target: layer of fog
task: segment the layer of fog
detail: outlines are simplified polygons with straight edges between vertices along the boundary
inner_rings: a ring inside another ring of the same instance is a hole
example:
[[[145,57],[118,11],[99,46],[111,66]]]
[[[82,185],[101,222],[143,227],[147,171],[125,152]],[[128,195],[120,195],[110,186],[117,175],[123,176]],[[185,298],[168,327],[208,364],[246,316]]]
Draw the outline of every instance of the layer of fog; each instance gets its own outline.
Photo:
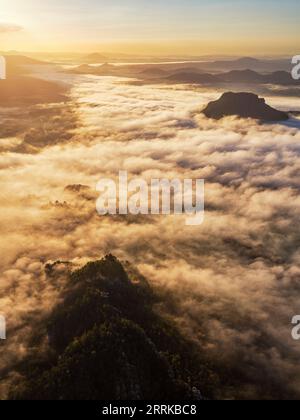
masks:
[[[29,351],[26,340],[34,321],[51,309],[59,295],[61,284],[51,283],[44,273],[45,262],[67,259],[77,265],[110,252],[135,264],[157,290],[173,298],[172,315],[182,330],[196,341],[217,361],[229,367],[249,370],[250,381],[266,378],[300,394],[299,344],[291,340],[291,317],[299,312],[298,299],[300,269],[299,236],[298,228],[300,209],[300,132],[297,128],[279,124],[258,125],[255,121],[229,118],[219,122],[207,120],[199,112],[206,103],[217,98],[220,93],[179,86],[127,86],[127,80],[111,78],[83,77],[78,79],[72,91],[73,111],[78,119],[78,126],[69,142],[46,147],[36,154],[10,152],[10,140],[13,145],[19,138],[6,138],[0,157],[1,179],[1,204],[0,208],[1,250],[0,313],[7,317],[8,340],[1,343],[0,369],[13,376],[12,365]],[[95,208],[95,185],[101,177],[116,177],[119,170],[126,170],[132,175],[146,178],[159,177],[206,178],[206,216],[203,226],[186,227],[182,217],[98,217]],[[282,108],[299,109],[299,98],[272,98],[273,103]],[[65,191],[65,186],[81,183],[90,187],[90,192]],[[244,395],[250,392],[245,383]],[[160,311],[169,312],[163,306]]]

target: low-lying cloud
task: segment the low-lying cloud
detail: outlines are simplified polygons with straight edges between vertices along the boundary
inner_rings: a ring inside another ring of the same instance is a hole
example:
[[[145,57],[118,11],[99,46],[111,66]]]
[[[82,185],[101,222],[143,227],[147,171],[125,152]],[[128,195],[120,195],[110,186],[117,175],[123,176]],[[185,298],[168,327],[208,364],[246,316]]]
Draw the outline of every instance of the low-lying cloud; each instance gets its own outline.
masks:
[[[13,364],[29,351],[26,340],[34,321],[50,310],[59,295],[61,284],[52,284],[44,273],[45,262],[60,260],[69,261],[76,265],[110,252],[135,264],[157,290],[168,299],[159,310],[175,319],[182,330],[205,349],[220,372],[227,371],[227,377],[243,377],[243,382],[223,384],[223,397],[260,397],[263,391],[266,397],[300,395],[299,344],[291,339],[291,317],[299,312],[298,298],[300,271],[299,234],[297,230],[300,216],[300,132],[299,128],[278,124],[260,125],[253,121],[230,118],[217,122],[206,119],[200,112],[206,103],[219,96],[219,92],[167,86],[128,86],[123,79],[82,77],[73,88],[73,111],[80,122],[68,141],[39,145],[39,153],[14,151],[16,141],[22,134],[6,139],[0,157],[2,202],[0,207],[2,260],[0,313],[7,315],[9,339],[1,347],[0,368],[13,376]],[[133,177],[206,178],[206,216],[203,226],[187,227],[180,216],[136,217],[99,217],[95,209],[97,181],[102,177],[117,178],[119,170],[127,170]],[[285,98],[284,107],[300,108],[297,98]],[[68,189],[64,187],[75,184],[88,185],[90,190]]]

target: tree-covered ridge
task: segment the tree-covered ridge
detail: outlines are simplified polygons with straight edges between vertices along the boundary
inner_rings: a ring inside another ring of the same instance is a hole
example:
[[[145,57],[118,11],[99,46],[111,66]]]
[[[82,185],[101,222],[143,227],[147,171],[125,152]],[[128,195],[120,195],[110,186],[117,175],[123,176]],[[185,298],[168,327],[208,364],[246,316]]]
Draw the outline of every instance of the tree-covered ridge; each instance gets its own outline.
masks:
[[[123,265],[114,257],[110,255],[99,261],[89,263],[81,269],[71,273],[62,301],[55,309],[47,321],[48,350],[27,359],[20,370],[24,377],[23,383],[12,391],[11,398],[17,399],[86,400],[130,400],[199,399],[201,395],[199,389],[207,397],[211,397],[214,384],[214,376],[207,365],[199,355],[199,349],[182,337],[175,327],[158,315],[153,308],[157,299],[146,280],[141,276],[130,270],[125,271]]]

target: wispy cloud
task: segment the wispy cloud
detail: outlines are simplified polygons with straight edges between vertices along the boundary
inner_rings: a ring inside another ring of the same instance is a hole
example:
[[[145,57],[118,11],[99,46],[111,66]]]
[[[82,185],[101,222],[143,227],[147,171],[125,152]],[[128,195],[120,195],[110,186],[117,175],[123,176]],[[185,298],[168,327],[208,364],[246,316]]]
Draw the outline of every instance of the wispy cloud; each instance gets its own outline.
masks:
[[[21,26],[9,23],[0,23],[0,34],[6,33],[19,32],[23,30],[23,27]]]

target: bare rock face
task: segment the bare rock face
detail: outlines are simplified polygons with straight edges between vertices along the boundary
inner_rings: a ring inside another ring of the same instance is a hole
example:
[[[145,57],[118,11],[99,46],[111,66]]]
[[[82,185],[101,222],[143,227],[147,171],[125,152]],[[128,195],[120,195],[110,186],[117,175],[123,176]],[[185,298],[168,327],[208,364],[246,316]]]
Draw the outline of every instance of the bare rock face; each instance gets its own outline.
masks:
[[[210,102],[203,112],[208,118],[219,119],[228,116],[238,116],[242,118],[251,118],[263,121],[285,121],[289,119],[289,115],[287,113],[279,111],[266,104],[265,99],[261,98],[254,94],[250,93],[235,93],[229,92],[223,94],[219,100],[212,102]]]

